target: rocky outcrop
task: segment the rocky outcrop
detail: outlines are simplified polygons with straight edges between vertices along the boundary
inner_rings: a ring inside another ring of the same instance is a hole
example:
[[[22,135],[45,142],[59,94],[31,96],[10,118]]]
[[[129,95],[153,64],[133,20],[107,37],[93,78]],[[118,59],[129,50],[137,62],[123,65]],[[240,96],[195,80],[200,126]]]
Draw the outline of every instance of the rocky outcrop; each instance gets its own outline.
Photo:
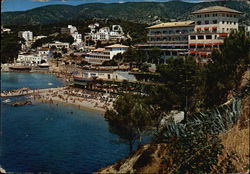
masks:
[[[20,106],[26,105],[30,105],[33,103],[30,101],[18,101],[14,102],[10,105],[15,107]]]
[[[161,144],[148,144],[141,147],[136,151],[132,153],[131,153],[129,157],[118,162],[105,168],[99,170],[97,173],[162,173],[163,169],[163,165],[162,164],[164,157],[166,154],[167,145],[163,143]]]

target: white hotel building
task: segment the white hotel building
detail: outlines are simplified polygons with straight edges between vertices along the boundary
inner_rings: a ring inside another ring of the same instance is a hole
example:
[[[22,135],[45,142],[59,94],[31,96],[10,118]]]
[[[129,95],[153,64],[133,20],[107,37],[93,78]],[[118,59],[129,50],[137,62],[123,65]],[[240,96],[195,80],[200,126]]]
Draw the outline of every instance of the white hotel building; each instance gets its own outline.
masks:
[[[90,63],[94,65],[101,65],[103,62],[107,61],[112,60],[113,57],[119,53],[123,54],[128,48],[128,46],[118,44],[114,44],[114,45],[107,46],[104,48],[98,48],[86,54],[85,60]]]
[[[193,21],[185,21],[164,23],[148,27],[148,41],[144,44],[140,44],[136,45],[138,48],[146,51],[156,47],[161,49],[163,53],[163,57],[171,57],[185,55],[193,55],[193,56],[209,58],[211,55],[213,48],[219,48],[223,44],[224,40],[229,34],[233,30],[238,30],[238,20],[241,12],[231,9],[225,7],[217,6],[213,6],[211,7],[205,8],[192,12]]]
[[[238,25],[239,27],[238,20],[241,13],[241,12],[231,9],[225,7],[217,6],[212,6],[214,7],[210,7],[202,9],[192,12],[193,18],[194,22],[195,20],[195,24],[194,33],[189,34],[189,54],[194,55],[198,55],[202,57],[209,57],[211,54],[213,48],[219,48],[221,44],[222,45],[224,40],[229,34],[232,30],[238,30]]]
[[[194,21],[182,21],[180,22],[172,22],[155,25],[148,27],[148,36],[147,34],[148,39],[147,43],[143,44],[139,44],[135,46],[139,48],[148,51],[146,50],[151,50],[151,49],[156,47],[161,49],[163,51],[164,57],[168,57],[184,55],[188,54],[189,49],[188,44],[188,37],[190,33],[194,32],[194,25],[195,27]]]

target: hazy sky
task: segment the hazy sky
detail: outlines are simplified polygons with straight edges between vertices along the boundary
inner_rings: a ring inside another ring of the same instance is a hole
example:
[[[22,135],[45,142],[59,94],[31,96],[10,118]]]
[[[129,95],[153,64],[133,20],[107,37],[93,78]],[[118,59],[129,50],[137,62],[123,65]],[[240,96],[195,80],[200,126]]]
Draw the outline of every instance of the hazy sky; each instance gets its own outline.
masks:
[[[101,2],[106,3],[110,3],[115,2],[117,3],[130,2],[147,1],[164,2],[169,0],[4,0],[4,1],[2,4],[2,11],[21,11],[30,9],[42,6],[54,4],[62,4],[77,5],[85,3]],[[192,2],[196,2],[203,1],[201,0],[184,0],[183,1]],[[204,1],[206,1],[206,0],[202,0]]]

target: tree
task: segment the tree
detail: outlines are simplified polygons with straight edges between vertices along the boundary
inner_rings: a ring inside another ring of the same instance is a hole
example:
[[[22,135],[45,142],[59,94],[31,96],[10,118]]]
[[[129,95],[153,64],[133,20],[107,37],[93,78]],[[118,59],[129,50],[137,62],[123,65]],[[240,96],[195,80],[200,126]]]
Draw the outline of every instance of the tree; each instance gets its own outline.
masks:
[[[89,65],[91,63],[86,62],[88,61],[82,60],[79,65],[82,66]]]
[[[120,53],[117,54],[113,56],[113,60],[115,61],[118,66],[118,70],[120,65],[123,61],[123,55]]]
[[[161,56],[161,49],[156,47],[157,48],[153,48],[148,52],[149,56],[149,60],[153,63],[159,64]]]
[[[104,61],[102,64],[102,66],[117,66],[117,64],[114,60],[110,60],[108,61]]]
[[[21,44],[25,43],[25,40],[16,36],[16,34],[12,33],[2,33],[1,36],[1,63],[13,62],[16,57],[17,59],[19,50],[21,50]]]
[[[152,119],[153,125],[156,129],[157,133],[160,131],[160,127],[161,121],[165,115],[166,116],[171,110],[175,109],[175,107],[179,100],[178,95],[173,92],[172,90],[165,86],[152,86],[147,89],[147,97],[144,98],[144,102],[147,106],[149,109],[150,118]]]
[[[74,42],[74,38],[70,35],[64,34],[60,34],[56,36],[55,39],[56,40],[60,41],[61,42],[66,42],[70,44],[70,45]]]
[[[104,116],[106,121],[108,122],[110,131],[113,133],[117,134],[121,140],[128,143],[129,145],[129,150],[132,151],[135,141],[139,139],[140,143],[145,133],[149,128],[151,123],[151,119],[149,117],[148,111],[146,106],[139,97],[131,94],[125,94],[121,96],[120,96],[114,104],[114,109],[106,111],[105,116]]]
[[[57,62],[57,68],[58,66],[59,59],[63,58],[62,57],[62,54],[57,52],[55,52],[54,51],[53,56],[56,60]]]
[[[205,67],[206,81],[205,79],[206,86],[204,98],[204,108],[211,108],[215,106],[219,105],[227,101],[227,97],[229,93],[233,91],[237,91],[240,85],[242,76],[247,69],[247,65],[249,64],[250,60],[249,54],[250,52],[250,38],[245,35],[244,31],[237,32],[233,31],[228,38],[225,39],[223,48],[220,50],[214,50],[212,56],[213,63],[212,61]]]
[[[176,95],[178,99],[177,103],[173,103],[178,106],[178,109],[184,111],[185,118],[192,113],[193,113],[200,109],[203,101],[204,76],[203,72],[202,67],[196,64],[193,58],[178,58],[174,59],[169,60],[167,65],[162,65],[158,67],[162,80],[171,91]]]

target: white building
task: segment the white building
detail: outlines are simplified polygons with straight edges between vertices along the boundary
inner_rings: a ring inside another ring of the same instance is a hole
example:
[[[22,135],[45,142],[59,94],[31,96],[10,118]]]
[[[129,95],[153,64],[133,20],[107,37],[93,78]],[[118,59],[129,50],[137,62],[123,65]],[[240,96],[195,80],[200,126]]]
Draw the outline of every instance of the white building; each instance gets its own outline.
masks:
[[[213,48],[218,48],[223,44],[224,40],[229,34],[232,30],[238,30],[238,20],[241,13],[241,12],[235,10],[220,6],[214,6],[206,8],[205,8],[192,12],[193,18],[195,22],[195,32],[190,34],[189,39],[189,43],[190,49],[189,53],[192,55],[198,55],[201,57],[209,57],[211,54]]]
[[[99,71],[87,70],[82,72],[76,76],[74,76],[74,80],[75,82],[79,82],[85,79],[88,80],[93,80],[95,78],[96,80],[113,81],[120,81],[120,82],[125,80],[130,82],[134,82],[137,81],[134,75],[129,73],[130,72],[114,71]]]
[[[51,52],[49,48],[38,48],[37,50],[38,56],[46,57],[50,57],[51,56]]]
[[[156,47],[161,49],[164,55],[164,57],[170,57],[175,56],[184,55],[188,54],[188,37],[194,30],[194,21],[181,21],[179,22],[173,22],[163,23],[155,25],[148,27],[147,43],[143,44],[140,44],[136,45],[139,49],[146,50],[150,50]]]
[[[41,36],[43,35],[39,36],[35,36],[34,38],[34,41],[44,38],[47,38],[47,36]]]
[[[113,25],[111,31],[109,27],[104,27],[100,28],[97,32],[95,29],[97,26],[97,24],[92,24],[88,26],[91,30],[91,31],[88,35],[91,39],[95,41],[99,40],[103,41],[114,40],[121,39],[125,39],[124,33],[122,27],[119,25]]]
[[[53,43],[49,43],[48,45],[50,49],[51,48],[54,46],[58,49],[66,48],[67,50],[69,47],[69,43],[66,43],[57,41]]]
[[[4,28],[2,25],[1,27],[1,33],[5,33],[3,32],[10,33],[11,31],[12,30],[8,28]]]
[[[104,48],[98,48],[86,54],[85,60],[90,63],[94,65],[101,65],[103,62],[108,61],[113,59],[113,57],[119,53],[123,54],[128,48],[128,46],[118,44],[114,44],[114,45],[107,46]]]
[[[17,59],[16,62],[17,63],[24,65],[35,66],[42,63],[42,61],[47,62],[47,58],[46,56],[42,56],[30,54],[19,54]]]
[[[18,33],[18,37],[23,38],[27,41],[32,41],[33,39],[33,33],[30,31],[19,31]]]

